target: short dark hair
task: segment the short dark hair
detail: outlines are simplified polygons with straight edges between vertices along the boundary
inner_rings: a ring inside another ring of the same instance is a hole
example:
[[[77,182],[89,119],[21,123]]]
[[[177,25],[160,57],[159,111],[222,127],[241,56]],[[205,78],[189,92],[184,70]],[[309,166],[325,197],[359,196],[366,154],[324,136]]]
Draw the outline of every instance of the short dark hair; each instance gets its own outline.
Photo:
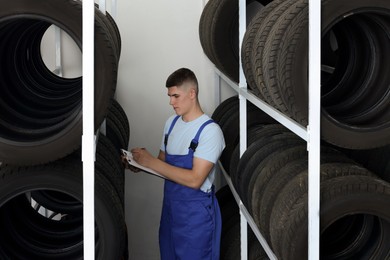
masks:
[[[195,84],[197,91],[198,86],[198,82],[194,72],[187,68],[180,68],[172,73],[167,79],[166,82],[166,86],[167,88],[175,86],[179,86],[183,85],[183,83],[187,82],[191,82]]]

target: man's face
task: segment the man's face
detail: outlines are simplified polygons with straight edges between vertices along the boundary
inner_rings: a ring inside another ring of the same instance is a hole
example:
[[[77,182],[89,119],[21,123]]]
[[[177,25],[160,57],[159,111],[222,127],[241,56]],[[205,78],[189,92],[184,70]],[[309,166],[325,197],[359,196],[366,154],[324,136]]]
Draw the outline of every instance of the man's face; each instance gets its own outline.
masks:
[[[170,99],[169,105],[170,104],[174,109],[176,114],[182,116],[186,114],[190,109],[192,105],[192,102],[193,96],[192,92],[194,92],[193,89],[186,86],[184,86],[176,87],[178,86],[168,87],[168,95]]]

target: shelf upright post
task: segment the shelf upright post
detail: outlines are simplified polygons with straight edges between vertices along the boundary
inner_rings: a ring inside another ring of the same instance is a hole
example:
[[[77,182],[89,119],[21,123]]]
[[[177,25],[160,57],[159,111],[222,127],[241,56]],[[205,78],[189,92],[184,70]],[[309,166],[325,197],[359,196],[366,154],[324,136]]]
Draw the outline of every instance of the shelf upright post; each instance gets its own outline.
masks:
[[[214,100],[216,105],[216,108],[221,102],[221,80],[219,74],[215,73],[214,74],[215,79],[214,77],[215,86],[214,90],[215,90],[214,96]]]
[[[245,76],[243,72],[242,64],[241,59],[241,48],[244,36],[246,29],[246,0],[239,0],[239,63],[239,89],[245,89],[246,91],[247,86]],[[239,116],[240,146],[240,159],[243,154],[247,148],[247,112],[246,108],[247,106],[247,101],[245,97],[239,94]],[[240,210],[240,219],[241,253],[241,260],[247,260],[248,256],[247,226],[248,226],[246,218],[241,209]]]
[[[321,0],[309,0],[309,89],[309,112],[308,139],[309,162],[308,187],[308,259],[319,259],[320,217],[320,136],[321,100],[321,83],[320,79],[321,59]]]
[[[83,5],[82,16],[82,43],[83,47],[82,60],[82,68],[83,72],[82,85],[82,100],[83,124],[82,147],[83,175],[83,217],[84,251],[84,259],[89,260],[95,260],[95,238],[94,193],[94,169],[96,142],[94,127],[94,0],[84,0],[82,4]]]
[[[99,0],[99,9],[104,15],[106,11],[106,0]]]
[[[114,19],[115,21],[117,17],[117,0],[112,0],[111,3],[111,10],[112,16]]]
[[[59,76],[62,77],[63,75],[62,62],[61,51],[62,47],[61,40],[61,28],[57,27],[59,26],[54,26],[55,36],[55,69],[54,73]]]

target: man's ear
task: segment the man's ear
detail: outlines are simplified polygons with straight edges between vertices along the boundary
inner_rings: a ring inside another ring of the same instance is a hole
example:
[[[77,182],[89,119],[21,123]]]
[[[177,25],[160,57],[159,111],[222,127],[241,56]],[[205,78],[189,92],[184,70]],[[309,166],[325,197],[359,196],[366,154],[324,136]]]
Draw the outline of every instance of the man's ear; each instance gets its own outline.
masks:
[[[190,92],[191,98],[196,98],[196,92],[194,88],[190,88]]]

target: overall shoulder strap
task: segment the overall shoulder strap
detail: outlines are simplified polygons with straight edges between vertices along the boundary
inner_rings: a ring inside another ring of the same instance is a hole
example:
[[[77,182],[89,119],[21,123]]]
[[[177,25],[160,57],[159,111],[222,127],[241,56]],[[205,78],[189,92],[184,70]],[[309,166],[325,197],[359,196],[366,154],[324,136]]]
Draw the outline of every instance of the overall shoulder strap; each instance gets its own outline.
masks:
[[[201,133],[205,126],[207,126],[209,124],[215,122],[211,119],[207,120],[209,121],[204,122],[198,130],[195,136],[191,142],[190,145],[189,149],[192,149],[194,153],[197,147],[199,142],[199,138]]]
[[[168,137],[171,132],[173,128],[180,116],[179,115],[175,117],[172,122],[169,129],[167,134],[165,134],[164,143],[166,148],[167,145],[168,139]]]

